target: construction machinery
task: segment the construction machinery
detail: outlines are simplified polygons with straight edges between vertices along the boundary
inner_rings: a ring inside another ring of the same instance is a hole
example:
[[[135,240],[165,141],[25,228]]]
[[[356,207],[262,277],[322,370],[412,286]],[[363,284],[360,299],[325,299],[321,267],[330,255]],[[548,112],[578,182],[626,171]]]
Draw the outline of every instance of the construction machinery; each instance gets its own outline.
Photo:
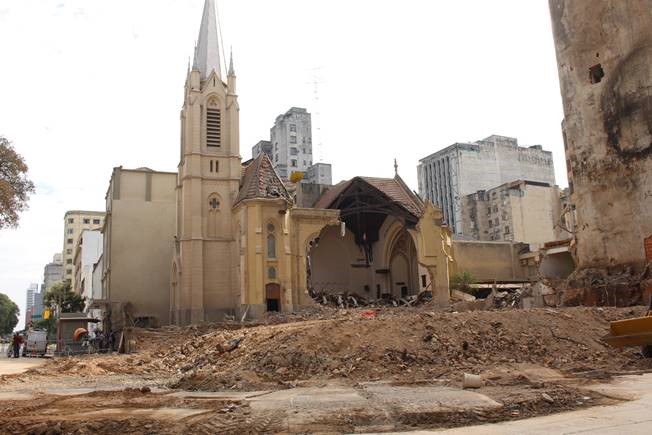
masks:
[[[646,316],[629,319],[616,321],[610,323],[610,333],[601,339],[611,346],[618,348],[636,346],[640,346],[642,355],[647,358],[652,358],[652,298]]]

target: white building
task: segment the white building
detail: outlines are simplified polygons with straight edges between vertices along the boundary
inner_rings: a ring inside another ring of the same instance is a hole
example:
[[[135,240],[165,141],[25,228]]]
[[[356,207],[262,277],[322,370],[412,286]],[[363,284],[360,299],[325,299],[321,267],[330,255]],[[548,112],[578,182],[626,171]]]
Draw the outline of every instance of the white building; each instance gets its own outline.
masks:
[[[80,235],[76,246],[74,259],[75,269],[75,286],[81,295],[89,301],[93,299],[93,296],[96,291],[93,287],[93,270],[94,266],[98,261],[102,254],[103,246],[103,236],[100,230],[83,230]]]
[[[481,190],[489,190],[505,183],[517,180],[527,180],[555,185],[554,167],[551,152],[543,150],[540,144],[527,147],[519,146],[516,138],[493,135],[472,143],[456,143],[422,159],[417,167],[418,173],[419,194],[422,198],[430,200],[441,208],[444,214],[444,220],[455,233],[459,234],[463,233],[461,198]]]

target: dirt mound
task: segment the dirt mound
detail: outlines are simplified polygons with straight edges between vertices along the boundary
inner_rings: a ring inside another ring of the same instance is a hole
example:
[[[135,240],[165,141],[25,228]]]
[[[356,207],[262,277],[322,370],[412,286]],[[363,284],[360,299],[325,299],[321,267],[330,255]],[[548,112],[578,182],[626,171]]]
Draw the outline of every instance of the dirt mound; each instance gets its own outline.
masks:
[[[159,368],[177,371],[183,375],[172,386],[191,390],[254,389],[269,383],[291,385],[296,381],[345,377],[356,381],[382,379],[409,381],[445,377],[457,380],[465,372],[477,373],[505,365],[520,363],[529,363],[573,373],[598,370],[613,371],[652,368],[652,362],[642,359],[636,349],[616,350],[608,347],[599,340],[608,331],[608,321],[642,315],[646,309],[638,307],[625,309],[611,308],[581,308],[442,313],[419,311],[381,311],[349,310],[344,317],[331,320],[309,321],[231,331],[217,330],[194,337],[179,348],[160,353],[154,359]]]

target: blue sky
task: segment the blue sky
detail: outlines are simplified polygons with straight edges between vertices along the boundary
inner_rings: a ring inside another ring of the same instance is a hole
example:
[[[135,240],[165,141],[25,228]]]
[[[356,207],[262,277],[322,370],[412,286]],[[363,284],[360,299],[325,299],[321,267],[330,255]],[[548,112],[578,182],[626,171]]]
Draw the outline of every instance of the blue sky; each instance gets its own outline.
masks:
[[[225,50],[233,46],[241,112],[241,155],[248,159],[253,144],[268,137],[275,116],[295,105],[313,111],[314,142],[323,144],[314,154],[333,164],[334,182],[356,175],[393,176],[393,159],[397,157],[401,176],[415,190],[417,160],[456,141],[472,141],[494,134],[517,137],[522,145],[540,144],[554,153],[557,181],[562,186],[567,186],[560,124],[563,117],[547,0],[460,0],[452,1],[328,0],[218,0]],[[43,267],[63,245],[63,214],[70,209],[102,210],[112,166],[146,167],[174,172],[178,163],[179,119],[186,69],[198,31],[204,0],[0,0],[0,134],[10,139],[26,159],[37,190],[17,230],[0,230],[0,290],[16,301],[24,313],[25,291],[31,282],[41,282]],[[314,80],[319,81],[316,103]]]

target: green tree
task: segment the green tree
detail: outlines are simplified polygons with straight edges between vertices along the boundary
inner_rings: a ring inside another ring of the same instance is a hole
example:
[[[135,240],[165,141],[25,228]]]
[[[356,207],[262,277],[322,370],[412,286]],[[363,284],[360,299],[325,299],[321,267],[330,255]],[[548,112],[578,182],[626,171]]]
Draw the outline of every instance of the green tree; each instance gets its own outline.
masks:
[[[30,193],[34,193],[34,185],[27,177],[28,168],[23,159],[20,155],[16,153],[10,141],[4,137],[0,135],[0,229],[7,227],[17,227],[19,217],[19,213],[28,208],[27,203]]]
[[[19,316],[20,312],[18,307],[6,294],[0,293],[0,334],[4,335],[12,333],[19,320]]]
[[[450,278],[450,287],[457,290],[474,295],[476,290],[471,287],[471,284],[475,283],[476,279],[470,272],[466,271],[462,271],[455,274]]]
[[[80,312],[84,310],[85,306],[85,298],[71,290],[71,284],[69,280],[64,281],[64,282],[53,285],[45,294],[43,300],[46,307],[56,307],[58,313],[65,313]]]

